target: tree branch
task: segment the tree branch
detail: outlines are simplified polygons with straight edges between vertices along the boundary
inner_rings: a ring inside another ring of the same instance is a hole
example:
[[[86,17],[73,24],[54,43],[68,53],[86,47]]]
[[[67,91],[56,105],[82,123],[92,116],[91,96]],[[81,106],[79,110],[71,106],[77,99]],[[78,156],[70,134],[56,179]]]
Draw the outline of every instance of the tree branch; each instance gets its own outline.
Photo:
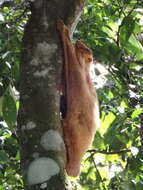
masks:
[[[131,150],[127,149],[125,149],[117,151],[107,151],[103,150],[103,151],[92,149],[90,150],[89,150],[86,152],[97,154],[95,153],[108,154],[123,154],[129,152],[131,152]]]

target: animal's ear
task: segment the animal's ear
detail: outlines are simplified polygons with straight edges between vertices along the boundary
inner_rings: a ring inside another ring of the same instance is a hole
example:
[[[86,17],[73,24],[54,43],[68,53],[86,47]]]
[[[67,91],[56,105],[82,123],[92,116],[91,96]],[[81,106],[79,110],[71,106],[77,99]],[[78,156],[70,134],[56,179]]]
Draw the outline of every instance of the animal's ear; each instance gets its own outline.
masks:
[[[75,45],[78,50],[83,53],[90,54],[92,55],[92,53],[91,49],[86,46],[85,44],[78,40]]]

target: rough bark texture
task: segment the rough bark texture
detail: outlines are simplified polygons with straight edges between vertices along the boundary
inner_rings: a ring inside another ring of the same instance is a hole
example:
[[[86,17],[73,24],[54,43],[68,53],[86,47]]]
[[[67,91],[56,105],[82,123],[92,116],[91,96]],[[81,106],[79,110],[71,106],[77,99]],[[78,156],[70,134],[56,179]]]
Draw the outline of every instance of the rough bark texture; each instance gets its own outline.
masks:
[[[60,43],[56,25],[59,18],[63,19],[66,24],[71,28],[71,35],[75,27],[84,5],[84,0],[52,0],[54,1],[46,0],[36,0],[31,3],[31,15],[25,29],[23,40],[22,51],[20,81],[20,107],[18,117],[18,129],[21,146],[21,163],[23,172],[25,188],[27,190],[35,190],[39,189],[58,190],[67,189],[65,183],[64,169],[65,157],[65,148],[62,135],[62,131],[60,123],[59,103],[60,95],[58,90],[60,81],[62,64],[63,60],[62,55],[62,50]]]

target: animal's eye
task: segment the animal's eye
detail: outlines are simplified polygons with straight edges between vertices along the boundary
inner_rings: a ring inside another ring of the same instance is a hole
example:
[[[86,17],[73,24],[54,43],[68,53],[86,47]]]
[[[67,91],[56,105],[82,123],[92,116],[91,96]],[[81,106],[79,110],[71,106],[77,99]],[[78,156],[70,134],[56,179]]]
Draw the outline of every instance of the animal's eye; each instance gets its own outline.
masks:
[[[87,61],[88,59],[88,62],[92,62],[92,58],[88,57]]]

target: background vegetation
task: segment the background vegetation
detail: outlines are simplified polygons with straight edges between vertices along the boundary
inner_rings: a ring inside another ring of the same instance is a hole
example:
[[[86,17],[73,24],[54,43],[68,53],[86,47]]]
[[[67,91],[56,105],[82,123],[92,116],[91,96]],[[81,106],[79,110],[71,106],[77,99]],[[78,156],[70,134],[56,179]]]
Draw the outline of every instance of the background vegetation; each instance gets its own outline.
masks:
[[[94,144],[92,148],[85,156],[83,163],[82,172],[79,178],[71,180],[75,186],[75,189],[90,190],[143,190],[143,119],[141,120],[143,109],[143,17],[142,0],[89,0],[85,8],[82,16],[74,34],[74,39],[80,39],[86,43],[93,51],[95,62],[95,78],[94,78],[98,93],[101,111],[101,127],[97,131]],[[20,155],[19,157],[20,148],[18,144],[16,133],[16,117],[19,104],[19,96],[18,92],[19,84],[19,69],[21,44],[24,28],[29,14],[28,5],[19,0],[13,0],[1,1],[0,2],[0,190],[22,190],[23,186],[20,171]]]

